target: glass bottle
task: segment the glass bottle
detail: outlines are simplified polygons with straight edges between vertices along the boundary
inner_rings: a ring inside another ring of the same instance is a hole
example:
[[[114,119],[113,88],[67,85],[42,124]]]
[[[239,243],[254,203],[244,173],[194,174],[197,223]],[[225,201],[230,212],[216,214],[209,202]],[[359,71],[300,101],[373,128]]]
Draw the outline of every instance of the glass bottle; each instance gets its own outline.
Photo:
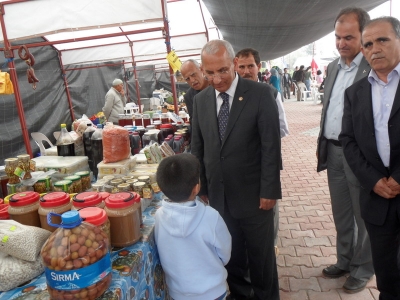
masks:
[[[97,124],[97,128],[91,137],[91,144],[93,163],[93,174],[97,179],[98,175],[98,170],[97,166],[103,159],[103,146],[102,142],[103,126],[99,124],[98,126]]]
[[[66,124],[61,124],[61,130],[59,138],[58,138],[56,143],[57,147],[57,152],[58,156],[75,156],[75,154],[74,141],[69,133],[66,128]]]

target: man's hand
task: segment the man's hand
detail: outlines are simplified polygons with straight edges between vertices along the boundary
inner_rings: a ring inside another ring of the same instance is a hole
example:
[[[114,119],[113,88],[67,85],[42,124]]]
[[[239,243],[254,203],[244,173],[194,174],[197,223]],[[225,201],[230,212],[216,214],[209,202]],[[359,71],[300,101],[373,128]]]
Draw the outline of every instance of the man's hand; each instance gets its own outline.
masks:
[[[397,194],[396,192],[392,190],[392,189],[388,184],[388,179],[384,177],[379,180],[374,187],[373,190],[375,193],[384,198],[389,199],[394,198]]]
[[[272,209],[275,205],[276,204],[276,200],[272,199],[260,198],[260,204],[259,208],[263,210],[268,210]]]
[[[390,177],[387,182],[387,184],[391,189],[393,191],[397,194],[396,195],[400,194],[400,186],[393,177]]]

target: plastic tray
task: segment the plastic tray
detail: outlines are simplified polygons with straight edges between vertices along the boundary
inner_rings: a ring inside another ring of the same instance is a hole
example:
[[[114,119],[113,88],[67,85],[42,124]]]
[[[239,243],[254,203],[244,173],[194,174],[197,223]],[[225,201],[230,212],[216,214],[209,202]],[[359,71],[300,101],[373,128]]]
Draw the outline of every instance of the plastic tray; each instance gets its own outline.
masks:
[[[130,158],[117,162],[109,163],[105,164],[102,160],[97,166],[98,170],[98,177],[101,178],[106,175],[127,175],[130,171],[134,169],[136,165],[136,157],[130,157]]]

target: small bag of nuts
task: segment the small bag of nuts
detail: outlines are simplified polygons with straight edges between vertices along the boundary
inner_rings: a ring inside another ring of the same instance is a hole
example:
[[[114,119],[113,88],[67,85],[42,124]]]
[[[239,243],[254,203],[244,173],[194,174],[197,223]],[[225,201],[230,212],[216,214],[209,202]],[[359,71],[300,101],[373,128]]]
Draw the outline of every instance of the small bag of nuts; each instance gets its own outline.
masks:
[[[13,220],[0,220],[0,252],[8,254],[17,258],[32,262],[36,260],[41,248],[51,233],[50,231],[33,226],[29,226],[21,224]]]

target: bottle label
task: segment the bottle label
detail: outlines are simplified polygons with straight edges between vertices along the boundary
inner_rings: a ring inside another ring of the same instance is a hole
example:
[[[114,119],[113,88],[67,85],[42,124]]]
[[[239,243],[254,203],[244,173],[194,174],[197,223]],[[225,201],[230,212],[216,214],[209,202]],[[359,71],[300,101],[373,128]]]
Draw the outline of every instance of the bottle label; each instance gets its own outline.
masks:
[[[59,290],[71,290],[82,289],[97,283],[105,277],[111,272],[111,260],[110,255],[108,252],[104,257],[95,263],[86,267],[79,269],[68,271],[59,271],[51,270],[45,267],[45,274],[48,285],[53,288]]]
[[[22,169],[19,167],[17,167],[14,172],[14,174],[21,178],[24,178],[26,172]]]

